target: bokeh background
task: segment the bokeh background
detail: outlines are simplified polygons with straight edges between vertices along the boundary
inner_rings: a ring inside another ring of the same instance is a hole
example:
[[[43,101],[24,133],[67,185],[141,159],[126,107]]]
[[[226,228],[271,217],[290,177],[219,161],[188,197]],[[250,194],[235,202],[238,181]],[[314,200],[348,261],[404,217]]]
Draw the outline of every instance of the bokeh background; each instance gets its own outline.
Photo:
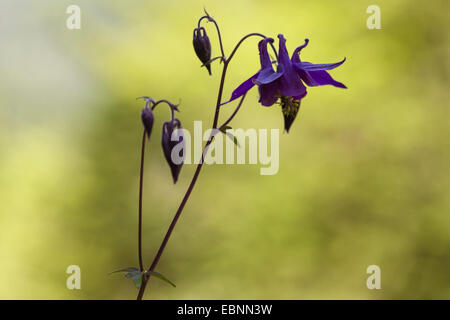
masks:
[[[290,134],[280,135],[280,171],[274,176],[260,176],[259,165],[206,165],[157,269],[177,284],[176,289],[154,278],[145,298],[162,299],[388,299],[450,298],[450,146],[448,1],[264,1],[191,1],[45,1],[1,0],[0,13],[0,299],[134,299],[137,291],[132,282],[120,274],[108,275],[111,270],[137,265],[137,204],[142,102],[134,99],[144,94],[181,103],[179,115],[185,128],[192,129],[194,119],[211,124],[220,74],[218,62],[214,63],[211,77],[201,68],[192,48],[192,31],[205,6],[221,25],[225,50],[229,53],[234,45],[246,33],[259,32],[275,37],[279,32],[285,35],[290,52],[308,36],[311,44],[301,53],[306,62],[329,63],[348,57],[344,65],[331,72],[334,78],[347,84],[348,91],[332,87],[311,88]],[[160,147],[161,123],[170,116],[164,106],[156,111],[157,120],[147,155],[144,192],[144,261],[149,265],[194,172],[194,165],[184,165],[178,184],[174,186]],[[251,128],[283,128],[280,107],[263,108],[257,104],[257,90],[252,90],[232,127]],[[256,38],[243,45],[229,70],[224,97],[259,67]],[[81,30],[66,29],[66,9],[71,3],[81,6]],[[66,289],[66,267],[73,264],[81,266],[81,290]],[[381,6],[381,30],[368,30],[366,8],[373,3]],[[368,265],[380,265],[382,290],[367,290]],[[220,52],[212,25],[207,25],[215,54]]]

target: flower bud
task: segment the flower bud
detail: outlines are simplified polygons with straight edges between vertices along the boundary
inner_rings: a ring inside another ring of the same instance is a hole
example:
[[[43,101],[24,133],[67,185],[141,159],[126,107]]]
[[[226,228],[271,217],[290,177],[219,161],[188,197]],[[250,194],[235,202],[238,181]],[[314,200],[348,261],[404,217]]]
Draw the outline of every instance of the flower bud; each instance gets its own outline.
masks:
[[[193,30],[193,44],[196,54],[200,60],[206,67],[211,76],[211,66],[209,62],[211,59],[211,46],[209,38],[204,27],[200,27]]]
[[[163,151],[165,158],[169,165],[173,179],[174,183],[176,183],[184,161],[185,153],[184,151],[185,147],[185,143],[182,129],[180,121],[177,119],[170,121],[164,122],[162,130],[162,145]]]
[[[146,107],[142,110],[141,115],[141,119],[148,137],[149,140],[150,138],[150,137],[153,125],[154,119],[153,113],[151,109],[147,107]]]

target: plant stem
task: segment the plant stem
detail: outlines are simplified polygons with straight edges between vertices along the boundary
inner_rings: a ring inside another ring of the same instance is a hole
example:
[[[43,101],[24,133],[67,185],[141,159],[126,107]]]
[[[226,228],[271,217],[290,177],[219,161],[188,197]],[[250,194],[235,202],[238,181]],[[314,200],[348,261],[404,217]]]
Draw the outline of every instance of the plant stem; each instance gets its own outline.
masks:
[[[207,152],[209,146],[212,142],[214,137],[214,130],[212,132],[204,147],[201,160],[197,167],[193,177],[185,194],[166,233],[164,238],[152,263],[148,270],[149,272],[154,271],[163,253],[172,233],[181,214],[190,196],[198,178],[201,170],[203,166],[204,158]],[[217,99],[215,113],[212,128],[217,130],[217,126],[219,117],[223,91],[228,65],[239,47],[247,38],[254,36],[266,37],[264,35],[257,33],[251,33],[242,38],[235,47],[228,58],[223,61],[224,64],[221,77]],[[150,273],[144,273],[138,295],[136,300],[142,300],[148,282],[150,278]],[[228,124],[233,119],[240,107],[245,97],[245,94],[241,99],[237,108],[230,118],[226,121],[224,125]],[[221,47],[222,57],[225,57],[223,50],[222,41],[219,28],[215,20],[211,18],[215,25],[219,36],[219,40]],[[140,231],[141,229],[141,224],[142,220],[141,216],[142,210],[140,209]],[[201,19],[208,17],[210,15],[203,17],[199,20],[198,25],[200,25]],[[142,183],[142,170],[141,171],[141,185]],[[272,44],[271,45],[276,54],[276,51]],[[141,205],[141,195],[140,197],[140,207]],[[143,162],[140,167],[143,168]],[[144,142],[145,140],[145,132],[144,134]],[[142,185],[140,190],[142,193]]]
[[[140,271],[144,270],[142,254],[142,206],[143,186],[144,164],[145,149],[146,139],[146,132],[144,128],[142,143],[141,158],[140,171],[139,194],[139,212],[138,221],[139,219],[138,226],[138,249],[139,263]]]
[[[233,57],[236,52],[242,43],[247,39],[251,37],[256,36],[263,38],[266,38],[266,36],[260,33],[250,33],[245,36],[237,43],[235,47],[232,51],[227,61],[229,64],[229,62]],[[269,43],[273,50],[276,57],[277,57],[277,53],[275,48],[272,42]]]
[[[216,21],[205,11],[206,15],[203,16],[199,19],[197,24],[198,28],[200,28],[201,22],[204,19],[209,19],[207,20],[213,22],[216,28],[217,33],[221,51],[222,58],[225,58],[222,39],[220,29]]]
[[[168,241],[177,222],[189,198],[198,178],[203,165],[203,160],[208,148],[212,141],[213,136],[211,135],[204,147],[202,157],[200,162],[197,166],[196,170],[187,190],[179,206],[162,242],[154,259],[148,271],[154,271],[163,253]],[[218,95],[215,114],[213,122],[213,129],[216,129],[220,111],[220,107],[225,79],[228,64],[228,60],[224,64]],[[143,277],[142,282],[137,298],[137,300],[142,300],[148,280],[150,279],[150,274],[147,274]]]
[[[238,104],[236,108],[228,119],[217,128],[220,130],[224,127],[230,123],[235,116],[239,110],[245,98],[246,94],[246,92],[242,97]]]
[[[160,246],[160,247],[148,271],[154,271],[163,253],[169,239],[176,224],[193,189],[200,173],[203,163],[201,161],[198,165],[193,178],[173,219]],[[142,300],[145,291],[146,285],[151,275],[147,274],[147,276],[143,278],[142,283],[136,300]]]

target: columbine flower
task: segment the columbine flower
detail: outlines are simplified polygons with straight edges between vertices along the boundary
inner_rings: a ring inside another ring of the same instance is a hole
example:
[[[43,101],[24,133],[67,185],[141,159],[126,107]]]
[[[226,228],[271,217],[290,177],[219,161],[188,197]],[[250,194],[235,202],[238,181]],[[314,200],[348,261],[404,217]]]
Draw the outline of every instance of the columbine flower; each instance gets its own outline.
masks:
[[[282,34],[278,34],[279,46],[277,64],[277,70],[274,71],[267,49],[267,43],[275,41],[271,38],[265,38],[258,43],[261,67],[259,71],[235,89],[232,94],[229,102],[242,96],[256,84],[258,87],[260,96],[259,101],[263,106],[271,106],[279,100],[279,104],[281,105],[284,118],[284,128],[288,132],[299,110],[301,99],[305,97],[307,93],[304,83],[309,86],[325,85],[329,84],[337,87],[346,88],[345,84],[335,81],[325,70],[335,69],[344,62],[345,58],[341,61],[337,63],[327,64],[314,64],[307,62],[301,62],[298,54],[309,43],[307,38],[304,44],[295,49],[291,59],[289,57],[285,43],[286,41]]]
[[[170,168],[174,183],[176,183],[183,164],[184,158],[184,140],[181,122],[175,118],[170,121],[164,122],[162,130],[162,146],[164,155],[170,167]],[[174,150],[176,146],[178,150]],[[178,151],[178,154],[175,152]]]
[[[194,29],[193,34],[193,45],[197,56],[207,69],[211,76],[211,67],[210,63],[211,55],[211,46],[210,41],[205,29],[203,27],[199,27]]]

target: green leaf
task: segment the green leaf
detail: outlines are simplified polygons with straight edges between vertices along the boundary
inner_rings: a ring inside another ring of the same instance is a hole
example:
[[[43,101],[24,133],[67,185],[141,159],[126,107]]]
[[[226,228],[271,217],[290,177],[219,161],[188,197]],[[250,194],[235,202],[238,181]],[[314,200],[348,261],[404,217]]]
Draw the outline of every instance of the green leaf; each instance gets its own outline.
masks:
[[[143,273],[138,270],[138,271],[127,272],[125,275],[125,277],[130,278],[132,279],[134,283],[137,288],[140,288],[142,283],[142,277]]]
[[[132,279],[134,283],[137,288],[140,288],[142,284],[142,278],[144,273],[147,273],[156,277],[173,286],[173,288],[177,286],[163,275],[157,272],[153,271],[143,271],[141,272],[139,268],[133,267],[127,267],[121,269],[115,270],[109,273],[110,274],[122,272],[125,272],[125,277],[128,278]]]
[[[233,128],[229,126],[222,126],[224,127],[220,128],[220,131],[226,135],[226,136],[232,140],[237,147],[240,147],[240,145],[236,137],[232,134],[226,131],[226,130],[231,129]]]
[[[148,274],[149,272],[149,274],[154,276],[173,286],[174,287],[176,287],[176,285],[164,276],[161,274],[157,272],[153,271],[147,271]]]
[[[120,269],[110,272],[109,274],[117,273],[121,272],[125,272],[125,277],[128,278],[132,279],[134,283],[137,288],[141,288],[140,287],[142,283],[142,276],[143,272],[140,271],[140,269],[133,267],[128,267]]]
[[[140,271],[138,268],[132,267],[125,267],[127,268],[118,269],[113,271],[109,273],[109,275],[114,273],[125,272],[133,272],[137,271],[141,272]]]

